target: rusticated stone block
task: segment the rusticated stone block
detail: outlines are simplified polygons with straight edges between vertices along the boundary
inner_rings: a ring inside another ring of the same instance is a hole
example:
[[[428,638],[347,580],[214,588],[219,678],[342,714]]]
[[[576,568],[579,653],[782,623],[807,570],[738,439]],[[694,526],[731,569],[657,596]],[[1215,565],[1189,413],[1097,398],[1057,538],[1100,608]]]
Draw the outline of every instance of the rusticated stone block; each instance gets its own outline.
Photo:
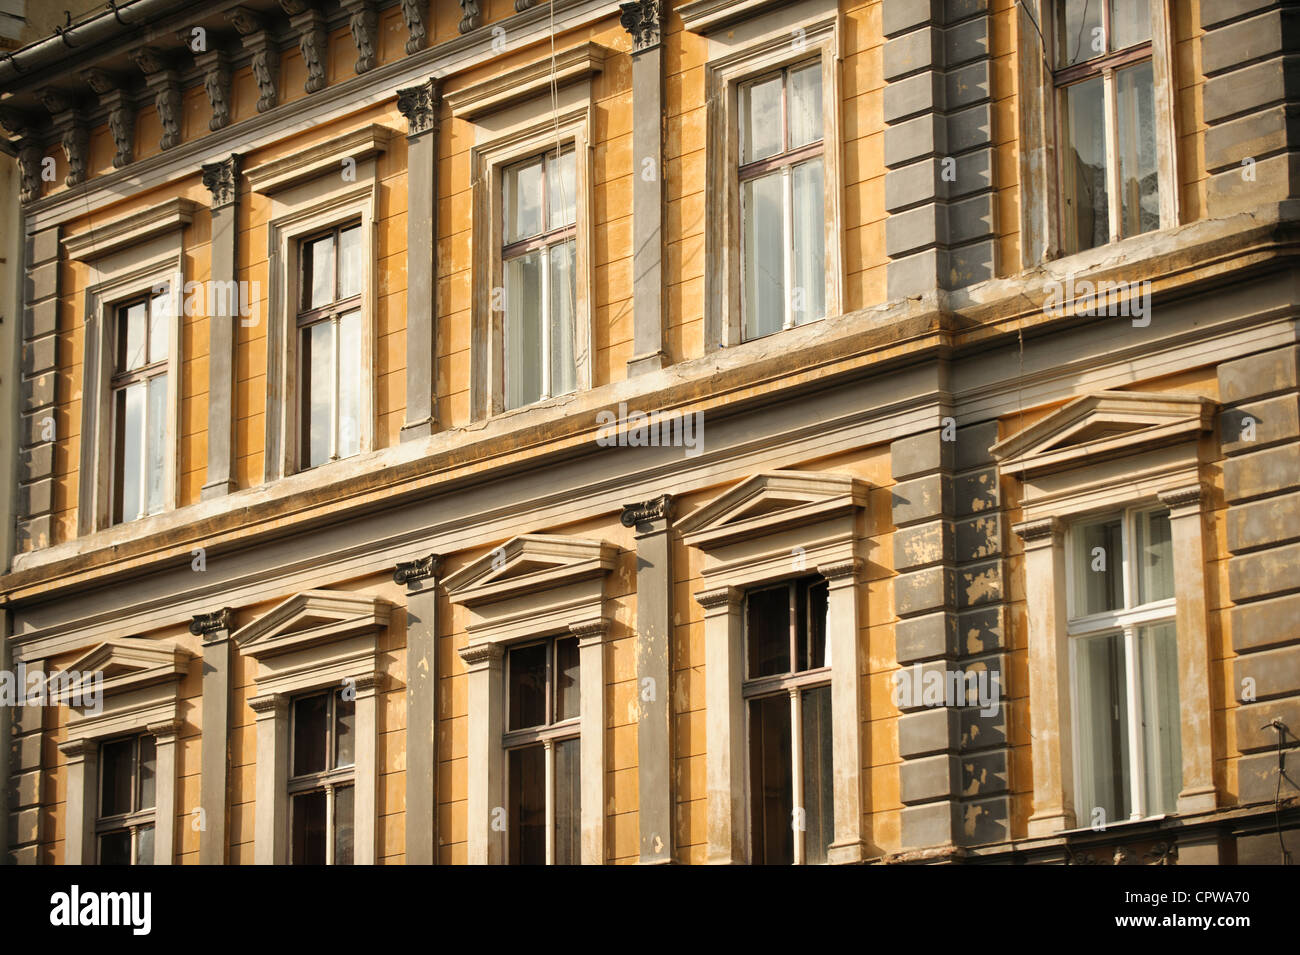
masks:
[[[1256,652],[1236,657],[1233,661],[1234,683],[1234,695],[1240,700],[1246,679],[1253,680],[1255,699],[1261,700],[1293,694],[1300,694],[1300,642],[1274,649]]]
[[[1261,598],[1293,589],[1296,584],[1296,567],[1300,565],[1300,542],[1283,546],[1231,557],[1229,561],[1229,597],[1235,602]]]
[[[1220,364],[1217,368],[1220,396],[1222,404],[1234,404],[1277,393],[1296,390],[1300,385],[1300,348],[1292,345],[1285,348],[1275,349]]]
[[[1300,639],[1300,592],[1284,596],[1245,604],[1231,608],[1231,627],[1234,650],[1239,654]]]
[[[901,572],[940,563],[952,563],[954,551],[954,537],[951,523],[942,519],[923,524],[911,525],[896,531],[893,537],[894,553],[894,570]]]
[[[1223,463],[1225,498],[1232,503],[1300,486],[1300,443],[1292,443],[1227,459]]]
[[[1300,538],[1300,493],[1291,493],[1230,507],[1227,512],[1227,537],[1229,550],[1235,553],[1258,547],[1283,543]]]
[[[949,477],[938,473],[897,484],[891,490],[893,522],[897,528],[952,514],[953,490]]]
[[[900,766],[900,789],[901,801],[907,805],[955,797],[960,793],[960,767],[956,758],[947,754],[908,760]]]
[[[939,612],[900,620],[895,626],[896,657],[900,663],[906,664],[953,655],[957,652],[959,635],[956,616],[950,613]]]

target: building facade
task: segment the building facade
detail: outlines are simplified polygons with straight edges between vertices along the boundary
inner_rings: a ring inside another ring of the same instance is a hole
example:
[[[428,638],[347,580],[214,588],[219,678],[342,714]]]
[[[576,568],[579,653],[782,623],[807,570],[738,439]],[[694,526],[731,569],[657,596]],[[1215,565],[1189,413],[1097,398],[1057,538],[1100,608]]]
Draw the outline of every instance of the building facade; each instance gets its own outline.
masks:
[[[1300,850],[1296,733],[1300,731],[1300,125],[1300,28],[1295,7],[1270,0],[635,0],[135,0],[81,17],[0,57],[4,255],[0,257],[5,543],[0,595],[5,860],[17,863],[1281,863]]]

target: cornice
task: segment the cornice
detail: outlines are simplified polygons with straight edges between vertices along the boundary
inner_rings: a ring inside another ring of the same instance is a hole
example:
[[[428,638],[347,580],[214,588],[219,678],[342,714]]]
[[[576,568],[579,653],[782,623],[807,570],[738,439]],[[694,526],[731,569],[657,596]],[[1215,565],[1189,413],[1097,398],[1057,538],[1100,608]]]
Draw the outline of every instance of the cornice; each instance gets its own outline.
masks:
[[[603,70],[605,59],[614,52],[591,41],[556,53],[553,63],[549,57],[530,62],[484,81],[443,94],[456,119],[473,120],[487,114],[531,99],[550,89],[590,77]]]
[[[695,0],[676,9],[686,31],[706,35],[772,9],[795,2],[793,0]]]
[[[282,158],[247,169],[243,173],[253,192],[265,195],[272,195],[289,187],[324,175],[338,173],[343,162],[350,160],[360,162],[385,151],[393,132],[390,128],[375,123],[315,145]]]
[[[150,238],[179,230],[190,224],[199,205],[183,198],[174,198],[157,205],[109,223],[63,239],[63,245],[70,259],[75,261],[92,262],[120,250],[133,247]]]

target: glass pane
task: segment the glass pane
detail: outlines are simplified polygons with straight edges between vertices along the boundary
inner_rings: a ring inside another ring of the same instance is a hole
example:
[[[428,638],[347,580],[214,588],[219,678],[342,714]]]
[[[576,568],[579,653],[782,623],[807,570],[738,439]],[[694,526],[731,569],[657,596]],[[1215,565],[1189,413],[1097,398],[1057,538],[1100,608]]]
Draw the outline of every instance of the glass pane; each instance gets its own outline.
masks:
[[[784,586],[751,592],[746,599],[746,632],[748,663],[748,678],[753,678],[790,672],[790,623],[789,588]]]
[[[1057,69],[1100,56],[1106,51],[1102,18],[1102,0],[1057,0],[1056,13],[1057,37]],[[1122,0],[1126,5],[1131,0]]]
[[[543,232],[541,202],[542,180],[542,160],[540,159],[507,169],[503,178],[505,221],[504,227],[506,244]]]
[[[1064,143],[1062,154],[1062,194],[1065,214],[1064,237],[1069,252],[1077,252],[1107,243],[1110,235],[1107,183],[1103,85],[1100,76],[1067,87],[1062,95]]]
[[[1151,40],[1151,21],[1149,7],[1149,0],[1110,0],[1111,50],[1118,50]]]
[[[805,863],[820,864],[827,862],[827,852],[834,835],[833,772],[832,750],[831,687],[825,686],[803,692],[802,697],[802,779],[804,804],[805,840]]]
[[[1074,604],[1071,610],[1072,616],[1078,617],[1110,610],[1120,609],[1124,606],[1121,531],[1121,517],[1076,526],[1072,533],[1073,550]]]
[[[744,87],[740,89],[741,164],[748,163],[783,152],[782,135],[782,75],[777,75]]]
[[[548,220],[548,229],[553,230],[573,224],[576,220],[576,198],[575,153],[571,150],[547,162]]]
[[[576,865],[581,863],[580,792],[580,739],[573,738],[558,741],[554,744],[555,774],[555,850],[554,863],[560,865]]]
[[[332,321],[323,321],[304,328],[301,334],[301,351],[300,394],[302,421],[300,427],[302,446],[302,467],[314,467],[329,460],[332,423],[332,412],[333,328]]]
[[[546,668],[549,643],[541,643],[509,650],[509,730],[546,724]]]
[[[743,229],[744,337],[751,339],[774,333],[782,328],[785,315],[783,174],[779,171],[764,177],[744,182],[741,186],[741,206]]]
[[[543,746],[539,744],[509,751],[508,770],[509,781],[508,812],[509,862],[513,864],[536,865],[545,864],[545,818],[546,814],[545,791],[545,756]]]
[[[131,858],[131,833],[124,829],[101,835],[99,839],[99,865],[129,865]]]
[[[114,522],[136,520],[142,513],[141,460],[144,429],[146,386],[143,381],[117,391],[115,403],[116,423],[114,449],[115,462],[114,485]]]
[[[155,846],[155,834],[153,825],[140,826],[136,831],[136,842],[135,865],[150,865],[154,864]]]
[[[339,239],[339,299],[361,294],[363,281],[362,259],[361,226],[357,225],[340,231]]]
[[[823,138],[822,97],[822,68],[820,62],[791,72],[788,81],[788,100],[787,113],[789,150],[818,141]]]
[[[147,468],[147,513],[153,514],[163,510],[164,499],[165,458],[167,427],[167,376],[163,374],[149,379],[147,386],[148,407],[147,424],[148,429]]]
[[[362,357],[362,322],[360,310],[344,314],[339,321],[339,418],[338,457],[347,457],[360,452]]]
[[[555,641],[556,663],[555,694],[555,722],[576,717],[580,714],[579,650],[577,638],[565,638]]]
[[[800,631],[797,637],[798,657],[798,667],[800,671],[819,668],[830,664],[827,651],[826,628],[828,585],[825,580],[800,583],[798,615]]]
[[[353,865],[354,827],[354,786],[340,786],[334,790],[334,865]]]
[[[103,744],[100,751],[102,783],[100,810],[100,817],[114,816],[132,811],[132,772],[135,753],[135,739],[126,739]]]
[[[575,240],[570,240],[549,248],[549,299],[551,383],[551,396],[566,394],[577,389],[575,351]]]
[[[335,698],[335,767],[354,765],[355,760],[355,700],[345,700],[340,692]]]
[[[148,360],[150,364],[166,360],[168,356],[170,331],[172,314],[172,298],[169,292],[165,292],[152,298],[150,309],[150,323],[148,349]]]
[[[1144,769],[1147,800],[1146,813],[1150,815],[1176,812],[1178,794],[1181,788],[1181,720],[1179,703],[1177,641],[1175,623],[1169,622],[1141,628],[1138,634],[1139,668],[1142,680],[1142,727],[1144,743]]]
[[[1157,229],[1160,224],[1157,158],[1156,154],[1152,64],[1150,60],[1116,72],[1116,111],[1118,127],[1119,174],[1121,197],[1121,234],[1126,237]]]
[[[319,790],[294,796],[292,802],[292,865],[324,865],[326,861],[326,792]]]
[[[1171,529],[1168,511],[1148,511],[1137,515],[1135,521],[1135,539],[1139,604],[1174,597],[1174,586]]]
[[[822,160],[819,158],[794,167],[791,173],[793,193],[793,239],[794,287],[791,294],[791,309],[796,325],[819,319],[825,316],[825,273],[824,260],[825,224],[825,192]]]
[[[332,234],[304,244],[303,261],[303,307],[307,309],[321,307],[334,301],[334,238]]]
[[[753,700],[749,703],[750,723],[750,773],[753,864],[793,864],[793,824],[792,751],[790,701],[786,694]]]
[[[294,732],[294,754],[292,774],[296,776],[323,771],[327,768],[326,763],[328,697],[322,694],[294,700],[293,724]]]
[[[140,302],[119,309],[116,370],[122,372],[144,367],[146,355],[146,332],[147,306],[145,302]]]
[[[539,400],[542,393],[541,360],[542,356],[541,251],[534,251],[507,261],[505,265],[506,323],[507,344],[505,361],[506,395],[507,408],[521,407]]]
[[[1104,813],[1103,823],[1107,824],[1127,819],[1130,809],[1130,782],[1128,772],[1128,720],[1126,700],[1126,671],[1123,633],[1116,633],[1098,637],[1078,639],[1076,644],[1078,750],[1080,758],[1078,770],[1082,804],[1076,808],[1080,825],[1092,825],[1096,818],[1095,810],[1100,808]]]
[[[139,799],[136,808],[141,809],[148,809],[155,807],[156,793],[156,740],[153,736],[147,735],[139,738]]]

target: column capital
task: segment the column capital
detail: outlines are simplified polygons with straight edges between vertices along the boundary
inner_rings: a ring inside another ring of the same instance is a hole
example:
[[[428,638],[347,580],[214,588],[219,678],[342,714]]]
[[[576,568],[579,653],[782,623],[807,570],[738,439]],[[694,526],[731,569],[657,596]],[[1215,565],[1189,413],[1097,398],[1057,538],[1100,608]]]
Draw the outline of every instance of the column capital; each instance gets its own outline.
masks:
[[[608,622],[604,617],[570,624],[568,629],[570,633],[578,638],[580,648],[602,643],[608,628]]]
[[[202,165],[202,182],[212,195],[212,209],[214,210],[234,204],[237,200],[240,159],[239,154],[231,154],[227,159]]]
[[[1200,482],[1171,489],[1159,491],[1156,497],[1174,514],[1180,511],[1195,512],[1200,510],[1201,504],[1206,495],[1205,487]]]
[[[841,584],[847,582],[855,582],[857,575],[861,569],[863,562],[860,558],[853,557],[849,559],[816,565],[816,571],[833,584]]]
[[[98,744],[93,738],[85,737],[79,737],[70,739],[58,745],[60,752],[64,754],[68,762],[80,761],[97,750]]]
[[[441,104],[438,82],[436,78],[432,77],[425,82],[416,86],[402,88],[397,91],[397,108],[408,121],[408,137],[413,138],[429,132],[436,132],[438,125],[438,114]]]
[[[175,719],[148,724],[145,729],[161,743],[172,743],[178,735],[183,722]]]
[[[639,529],[639,525],[663,521],[665,526],[649,528],[649,532],[666,530],[672,519],[673,513],[673,495],[665,493],[649,500],[636,503],[624,504],[620,519],[622,526]]]
[[[1065,525],[1059,518],[1053,516],[1045,518],[1017,523],[1013,526],[1013,530],[1027,546],[1046,546],[1060,542],[1064,535]]]
[[[696,592],[694,596],[697,602],[707,611],[722,609],[730,610],[738,606],[743,598],[743,592],[738,588],[728,585]]]
[[[218,610],[193,616],[189,628],[192,634],[209,638],[210,642],[221,638],[212,636],[219,631],[229,632],[232,628],[233,612],[229,606]]]
[[[398,584],[409,584],[422,580],[431,578],[436,575],[440,555],[431,552],[427,556],[410,561],[398,562],[393,573],[393,581]]]
[[[619,4],[621,25],[633,38],[633,55],[659,47],[662,37],[662,0],[630,0]]]
[[[471,672],[499,666],[504,656],[504,649],[500,644],[492,643],[482,643],[480,644],[472,644],[460,649],[458,653]]]
[[[272,693],[250,698],[247,705],[256,713],[259,720],[265,718],[283,718],[287,715],[288,699],[284,694]]]

